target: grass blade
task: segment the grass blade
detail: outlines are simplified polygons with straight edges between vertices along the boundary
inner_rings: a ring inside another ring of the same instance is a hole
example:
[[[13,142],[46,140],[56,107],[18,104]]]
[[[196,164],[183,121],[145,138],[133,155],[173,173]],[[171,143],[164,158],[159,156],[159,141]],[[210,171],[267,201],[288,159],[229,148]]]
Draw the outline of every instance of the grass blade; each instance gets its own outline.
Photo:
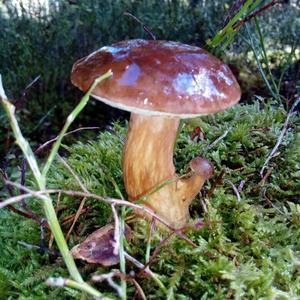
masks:
[[[111,70],[110,70],[95,80],[91,86],[86,94],[84,95],[79,103],[71,113],[68,117],[66,122],[57,139],[55,143],[54,143],[49,156],[46,162],[42,171],[42,174],[45,178],[50,168],[52,163],[54,160],[59,148],[64,135],[67,131],[70,126],[77,116],[82,110],[86,105],[93,90],[95,88],[97,84],[111,76],[113,74]]]

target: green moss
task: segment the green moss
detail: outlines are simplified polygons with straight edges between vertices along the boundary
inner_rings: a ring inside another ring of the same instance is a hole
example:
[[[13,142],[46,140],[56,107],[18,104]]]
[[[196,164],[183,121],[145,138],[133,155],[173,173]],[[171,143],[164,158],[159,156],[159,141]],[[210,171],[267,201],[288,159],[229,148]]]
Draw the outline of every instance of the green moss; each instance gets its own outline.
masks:
[[[204,191],[207,213],[203,212],[197,200],[191,206],[191,215],[195,218],[203,218],[209,224],[199,230],[190,230],[187,234],[199,247],[193,248],[181,239],[173,238],[159,253],[151,269],[157,274],[168,289],[169,299],[255,299],[298,299],[300,295],[300,206],[299,202],[300,190],[300,152],[299,117],[295,116],[291,119],[290,127],[269,166],[270,174],[263,181],[259,173],[268,154],[276,142],[286,116],[285,110],[274,105],[256,104],[252,105],[239,105],[223,113],[192,120],[185,124],[182,132],[179,136],[175,151],[175,162],[177,171],[183,173],[191,157],[203,154],[215,164],[215,176],[205,184]],[[66,299],[72,296],[71,290],[57,290],[46,288],[43,282],[49,275],[67,275],[62,263],[49,256],[21,246],[17,244],[18,239],[31,243],[39,244],[39,231],[35,223],[10,214],[6,211],[0,211],[0,245],[1,249],[0,268],[0,285],[6,297],[25,299],[42,299],[55,294],[56,299]],[[121,155],[126,128],[116,123],[112,132],[102,132],[96,140],[65,147],[66,153],[65,158],[89,191],[101,195],[116,197],[115,182],[124,193],[121,166]],[[111,212],[108,206],[93,199],[88,199],[86,204],[91,206],[92,210],[81,216],[70,240],[71,246],[80,241],[97,227],[109,221]],[[126,251],[144,263],[148,230],[146,222],[140,220],[133,226],[134,230],[133,240],[127,246]],[[60,162],[56,162],[50,173],[48,182],[50,187],[76,190],[80,190],[78,183]],[[166,299],[167,295],[157,287],[152,278],[137,278],[148,299]],[[77,210],[80,200],[70,197],[61,197],[59,215],[60,219]],[[95,271],[106,272],[110,270],[79,263],[81,270],[87,279]],[[225,171],[224,180],[219,183],[209,197],[207,192],[223,168]],[[194,126],[200,126],[202,131],[200,141],[192,140],[189,135]],[[239,202],[228,180],[237,186],[243,181]],[[215,140],[228,130],[228,134],[208,151],[204,150]],[[163,236],[156,231],[151,244],[153,250]],[[134,286],[128,282],[129,299],[135,292]],[[102,284],[97,287],[102,290],[110,291]],[[128,264],[128,272],[135,267]],[[75,292],[74,297],[80,297],[79,293]],[[69,225],[62,228],[67,232]]]
[[[107,131],[101,133],[96,140],[85,143],[80,142],[70,147],[64,146],[68,153],[68,157],[67,162],[80,179],[88,191],[95,194],[113,197],[117,197],[116,191],[114,186],[115,182],[120,183],[121,190],[123,189],[121,163],[122,142],[123,138],[124,129],[116,123],[115,126],[116,133]],[[106,224],[111,214],[110,206],[98,200],[88,199],[88,204],[92,208],[90,213],[79,218],[79,223],[85,224],[82,232],[83,234],[90,229],[90,226],[100,226]],[[50,187],[68,190],[82,191],[78,183],[69,171],[65,167],[62,163],[56,162],[50,173],[48,182]],[[70,214],[70,207],[73,214],[78,208],[81,199],[76,199],[72,197],[61,195],[61,217]]]

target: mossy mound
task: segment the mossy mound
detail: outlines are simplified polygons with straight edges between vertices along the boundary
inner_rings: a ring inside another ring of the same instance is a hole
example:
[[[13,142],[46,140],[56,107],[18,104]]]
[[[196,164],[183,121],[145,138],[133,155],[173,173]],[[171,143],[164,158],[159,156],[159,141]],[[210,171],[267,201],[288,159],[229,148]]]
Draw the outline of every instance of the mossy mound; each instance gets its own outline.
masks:
[[[136,278],[148,299],[299,299],[300,293],[300,119],[296,114],[292,117],[287,131],[277,152],[270,162],[263,178],[259,173],[269,153],[276,143],[286,117],[287,112],[275,103],[271,104],[256,103],[252,105],[238,105],[234,108],[222,113],[188,121],[179,135],[175,151],[175,162],[178,173],[183,173],[190,159],[200,154],[211,160],[215,166],[215,176],[205,184],[201,198],[202,206],[195,200],[191,208],[192,219],[203,218],[205,224],[203,228],[188,231],[187,235],[199,247],[195,248],[175,236],[160,250],[151,268],[167,288],[167,293],[158,287],[153,279],[145,276]],[[30,243],[39,244],[39,228],[32,222],[0,210],[0,236],[6,238],[0,240],[1,255],[0,262],[0,287],[5,291],[2,297],[25,299],[45,299],[55,293],[57,299],[67,299],[71,296],[80,299],[80,293],[69,290],[50,289],[43,284],[47,276],[66,275],[62,262],[54,259],[51,255],[41,254],[32,249],[27,249],[20,245],[16,246],[19,239]],[[114,197],[118,196],[117,188],[124,194],[121,166],[121,154],[127,128],[116,123],[112,130],[101,133],[96,140],[64,147],[68,153],[65,158],[69,164],[89,191],[96,194]],[[109,206],[89,198],[85,204],[91,208],[81,215],[70,239],[70,246],[82,241],[87,234],[109,221],[111,213]],[[148,226],[145,221],[139,220],[133,226],[133,239],[126,247],[126,251],[144,263],[148,233]],[[72,190],[80,190],[80,186],[59,161],[52,168],[48,181],[49,187]],[[81,199],[61,196],[58,214],[61,221],[77,210]],[[79,267],[87,280],[93,272],[110,272],[107,268],[88,265],[80,262]],[[155,232],[151,245],[152,252],[162,238],[162,233]],[[96,286],[111,296],[115,294],[104,283]],[[135,294],[135,286],[129,280],[128,285],[128,299]],[[199,137],[192,139],[190,135],[194,127],[201,127]],[[223,135],[222,139],[212,147],[212,142]],[[127,272],[137,269],[128,263]],[[62,227],[66,233],[70,225],[66,225]],[[233,188],[232,184],[239,190],[238,194]]]

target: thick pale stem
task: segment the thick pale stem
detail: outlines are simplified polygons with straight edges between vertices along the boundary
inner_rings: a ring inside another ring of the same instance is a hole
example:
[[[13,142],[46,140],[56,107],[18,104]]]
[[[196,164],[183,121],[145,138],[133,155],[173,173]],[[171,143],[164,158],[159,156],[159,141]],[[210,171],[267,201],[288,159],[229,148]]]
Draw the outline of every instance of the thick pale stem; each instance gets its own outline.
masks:
[[[154,116],[145,116],[136,114],[132,114],[130,120],[128,134],[124,150],[123,161],[124,180],[127,193],[130,201],[137,201],[142,197],[150,193],[143,203],[155,211],[159,216],[163,218],[172,226],[176,228],[180,228],[186,224],[189,217],[189,213],[188,209],[191,202],[204,183],[205,177],[195,174],[187,179],[181,179],[176,175],[173,160],[173,151],[179,122],[179,118],[169,118]],[[151,193],[159,186],[166,182],[170,182],[155,192]]]

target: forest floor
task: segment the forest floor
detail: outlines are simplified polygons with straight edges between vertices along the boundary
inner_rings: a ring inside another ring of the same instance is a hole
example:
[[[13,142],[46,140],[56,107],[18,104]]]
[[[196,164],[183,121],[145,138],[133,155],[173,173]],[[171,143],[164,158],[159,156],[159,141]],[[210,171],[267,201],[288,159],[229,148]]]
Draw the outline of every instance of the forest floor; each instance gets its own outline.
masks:
[[[277,101],[260,101],[250,105],[237,105],[233,108],[218,114],[190,120],[185,122],[176,142],[174,161],[178,173],[183,174],[189,161],[197,155],[203,155],[212,162],[215,168],[215,175],[209,180],[193,203],[190,210],[192,220],[202,220],[201,226],[194,227],[184,232],[196,247],[177,236],[162,242],[168,234],[155,231],[149,243],[149,226],[145,221],[135,219],[129,223],[133,236],[125,244],[125,251],[144,264],[148,245],[155,258],[149,267],[159,278],[160,285],[149,275],[139,273],[137,268],[129,262],[126,263],[126,274],[135,271],[136,276],[127,281],[127,294],[130,299],[139,291],[139,297],[143,299],[142,293],[149,299],[299,299],[300,291],[300,118],[298,113],[287,112]],[[0,299],[84,299],[82,293],[69,288],[62,289],[46,286],[45,281],[50,276],[68,276],[62,259],[48,252],[50,235],[46,227],[42,240],[47,244],[41,245],[41,228],[34,220],[22,217],[6,209],[0,209]],[[103,131],[96,139],[63,146],[65,152],[64,159],[79,177],[89,192],[102,196],[119,197],[117,190],[124,193],[121,165],[122,149],[128,125],[116,122],[110,131]],[[69,243],[70,248],[84,240],[87,235],[112,220],[110,206],[92,198],[88,198],[70,236]],[[48,178],[48,188],[81,191],[78,182],[62,162],[56,161],[51,168]],[[66,219],[77,211],[82,198],[60,195],[59,199],[54,197],[60,222],[66,236],[71,224]],[[80,261],[78,266],[85,279],[90,280],[93,274],[113,272],[117,267],[105,267]],[[105,283],[94,284],[103,294],[116,299],[116,291]],[[38,216],[41,212],[37,199],[28,202]],[[28,172],[25,185],[32,186],[32,178]]]

